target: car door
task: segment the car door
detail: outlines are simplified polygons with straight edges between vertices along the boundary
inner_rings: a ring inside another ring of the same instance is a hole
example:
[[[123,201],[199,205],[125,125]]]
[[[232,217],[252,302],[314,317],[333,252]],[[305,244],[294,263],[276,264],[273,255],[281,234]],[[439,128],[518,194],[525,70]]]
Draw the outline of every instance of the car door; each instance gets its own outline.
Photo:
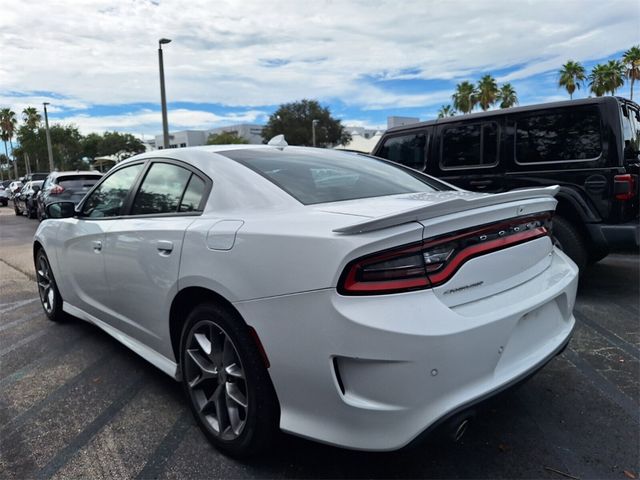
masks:
[[[150,163],[131,202],[129,214],[112,222],[105,236],[105,264],[107,278],[110,288],[110,307],[116,314],[121,330],[167,357],[171,357],[168,323],[170,304],[178,289],[177,283],[183,239],[187,228],[201,211],[208,179],[201,173],[184,164],[168,160],[158,160]]]
[[[105,231],[120,214],[131,189],[145,165],[141,162],[115,170],[96,187],[82,204],[77,217],[60,220],[61,224],[58,231],[59,246],[58,251],[58,263],[62,274],[58,277],[58,283],[62,283],[62,289],[66,302],[110,324],[109,306],[109,292],[104,266],[103,248]]]

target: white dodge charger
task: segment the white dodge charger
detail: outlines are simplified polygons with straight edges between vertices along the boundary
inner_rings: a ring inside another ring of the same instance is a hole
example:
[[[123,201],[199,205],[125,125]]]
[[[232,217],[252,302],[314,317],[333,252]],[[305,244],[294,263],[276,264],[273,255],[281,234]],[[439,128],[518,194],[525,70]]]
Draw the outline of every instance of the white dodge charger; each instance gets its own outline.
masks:
[[[454,417],[460,435],[470,406],[534,373],[567,345],[574,325],[573,310],[577,284],[577,267],[553,245],[550,235],[556,188],[526,189],[494,195],[467,192],[401,166],[366,155],[308,148],[242,145],[190,148],[150,152],[128,159],[109,171],[76,208],[69,202],[52,203],[34,238],[34,256],[41,302],[48,317],[57,322],[69,314],[91,322],[183,384],[197,422],[216,447],[235,455],[254,453],[266,447],[278,429],[334,445],[363,450],[393,450],[404,446],[432,427]]]

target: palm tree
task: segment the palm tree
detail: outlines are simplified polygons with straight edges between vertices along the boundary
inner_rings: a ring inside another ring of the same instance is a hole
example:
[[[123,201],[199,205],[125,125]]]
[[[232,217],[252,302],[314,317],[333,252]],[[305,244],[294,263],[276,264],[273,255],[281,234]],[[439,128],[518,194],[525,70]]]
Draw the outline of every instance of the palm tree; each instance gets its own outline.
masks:
[[[455,116],[456,112],[454,108],[450,105],[449,104],[447,105],[442,105],[439,111],[438,112],[438,117],[436,118],[442,118]]]
[[[609,93],[613,96],[617,88],[621,87],[624,83],[625,69],[623,63],[617,60],[611,60],[605,64],[598,64],[594,66],[589,76],[589,83],[591,91],[597,96],[601,96]]]
[[[22,114],[23,120],[25,124],[30,130],[34,130],[39,127],[42,118],[35,107],[27,107],[23,109]]]
[[[504,83],[501,87],[498,93],[497,98],[500,102],[500,109],[508,108],[512,107],[518,104],[518,100],[515,89],[513,87],[510,83]]]
[[[0,137],[4,143],[6,156],[9,158],[6,144],[8,140],[13,151],[12,139],[15,133],[17,123],[16,114],[9,108],[3,108],[0,112],[0,129],[1,135]],[[15,176],[17,179],[18,175],[17,165],[14,159],[14,170]]]
[[[452,95],[453,107],[464,114],[471,112],[477,103],[477,93],[473,84],[467,81],[463,81],[456,86],[456,92]]]
[[[615,95],[615,91],[620,87],[624,85],[624,79],[626,74],[626,70],[623,62],[616,60],[611,60],[605,65],[606,73],[605,75],[607,92],[611,93],[611,95]]]
[[[479,81],[477,86],[478,96],[478,102],[482,110],[485,111],[496,102],[499,90],[495,78],[490,75],[484,75]]]
[[[38,127],[39,128],[42,118],[36,108],[32,107],[25,107],[22,112],[22,116],[25,126],[32,135]],[[28,153],[25,147],[24,156],[25,164],[28,172],[30,170],[29,157]],[[36,170],[39,170],[39,165],[37,151],[35,155]],[[20,132],[18,135],[20,136]]]
[[[581,85],[586,79],[585,68],[578,62],[568,60],[562,67],[559,72],[558,86],[566,89],[569,94],[571,100],[573,94],[576,89],[580,89]]]
[[[623,54],[623,62],[626,68],[626,75],[630,80],[630,99],[633,100],[633,89],[635,80],[640,80],[640,44],[632,47]]]

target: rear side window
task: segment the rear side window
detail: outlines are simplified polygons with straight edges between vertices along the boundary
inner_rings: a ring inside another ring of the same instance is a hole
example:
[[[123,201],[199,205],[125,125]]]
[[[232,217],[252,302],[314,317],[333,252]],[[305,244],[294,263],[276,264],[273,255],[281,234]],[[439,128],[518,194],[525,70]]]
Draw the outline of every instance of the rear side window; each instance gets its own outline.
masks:
[[[386,140],[378,154],[378,156],[409,167],[419,170],[424,170],[425,164],[425,155],[426,135],[423,133],[415,133],[415,134],[391,137]]]
[[[599,111],[597,107],[585,106],[536,113],[516,118],[515,155],[516,162],[523,164],[571,161],[587,161],[597,159],[602,153],[602,140]]]
[[[180,203],[179,212],[187,212],[200,211],[200,206],[205,190],[205,182],[196,175],[192,174],[182,199]]]
[[[498,163],[498,125],[493,122],[475,124],[457,125],[449,127],[444,127],[441,139],[441,168],[448,169],[482,168],[494,166]]]
[[[131,212],[132,215],[159,214],[177,212],[183,195],[191,176],[191,171],[173,164],[163,163],[154,163],[146,175],[134,200]]]

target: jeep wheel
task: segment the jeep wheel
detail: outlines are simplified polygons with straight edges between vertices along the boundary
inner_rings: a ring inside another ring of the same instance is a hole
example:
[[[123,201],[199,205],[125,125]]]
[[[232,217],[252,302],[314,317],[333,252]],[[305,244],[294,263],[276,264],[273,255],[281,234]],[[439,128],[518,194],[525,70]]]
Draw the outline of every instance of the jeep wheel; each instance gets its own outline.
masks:
[[[581,273],[587,264],[588,258],[588,252],[585,240],[580,232],[572,223],[560,216],[553,217],[553,228],[552,237],[555,245],[559,248],[573,260],[579,268]]]

